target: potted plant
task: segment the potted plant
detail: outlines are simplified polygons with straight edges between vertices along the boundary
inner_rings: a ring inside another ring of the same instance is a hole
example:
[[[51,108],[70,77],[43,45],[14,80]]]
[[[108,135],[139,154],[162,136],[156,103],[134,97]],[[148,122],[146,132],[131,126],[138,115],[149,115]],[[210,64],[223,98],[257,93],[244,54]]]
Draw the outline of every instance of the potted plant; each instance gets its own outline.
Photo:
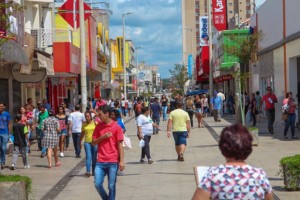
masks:
[[[32,199],[32,182],[30,178],[26,176],[14,175],[0,175],[0,190],[1,198],[2,196],[5,200],[7,198],[12,199]]]
[[[281,168],[279,172],[279,175],[283,175],[285,188],[289,190],[295,191],[300,189],[300,154],[292,156],[284,157],[280,160],[280,166]]]
[[[252,144],[252,145],[257,146],[258,146],[258,142],[259,144],[258,140],[259,136],[258,138],[258,128],[254,126],[250,126],[252,127],[248,127],[248,129],[250,133],[251,134],[253,139]]]

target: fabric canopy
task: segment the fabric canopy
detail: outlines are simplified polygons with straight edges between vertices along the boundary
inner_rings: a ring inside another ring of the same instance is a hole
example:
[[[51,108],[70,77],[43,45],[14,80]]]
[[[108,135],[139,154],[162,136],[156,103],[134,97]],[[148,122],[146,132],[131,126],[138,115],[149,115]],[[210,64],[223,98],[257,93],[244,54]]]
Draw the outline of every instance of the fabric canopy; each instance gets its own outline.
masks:
[[[0,46],[0,60],[4,61],[5,62],[10,62],[24,65],[28,66],[29,65],[29,61],[27,56],[25,52],[20,45],[15,42],[11,40],[9,40],[5,42]]]

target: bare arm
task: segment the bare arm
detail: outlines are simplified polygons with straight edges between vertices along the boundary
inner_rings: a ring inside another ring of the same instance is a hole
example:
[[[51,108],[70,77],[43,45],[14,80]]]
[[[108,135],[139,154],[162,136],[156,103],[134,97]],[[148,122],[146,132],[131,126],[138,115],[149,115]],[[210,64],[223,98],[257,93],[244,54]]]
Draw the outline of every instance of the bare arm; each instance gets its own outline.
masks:
[[[119,157],[119,167],[120,171],[123,171],[125,169],[124,158],[124,153],[123,144],[122,142],[124,141],[119,141],[118,143]]]
[[[265,196],[265,200],[273,200],[273,195],[271,191],[269,194],[268,192]]]
[[[10,134],[12,131],[12,121],[10,119],[8,126],[8,130]]]
[[[210,193],[202,189],[198,188],[197,188],[193,195],[192,200],[209,200],[210,198]]]
[[[167,137],[170,137],[171,133],[172,125],[172,120],[170,119],[168,120],[167,131]]]
[[[140,126],[137,126],[138,130],[138,135],[139,139],[143,139],[142,131]]]
[[[190,126],[191,128],[190,124],[190,120],[186,121],[186,126],[188,134],[188,138],[190,135]]]

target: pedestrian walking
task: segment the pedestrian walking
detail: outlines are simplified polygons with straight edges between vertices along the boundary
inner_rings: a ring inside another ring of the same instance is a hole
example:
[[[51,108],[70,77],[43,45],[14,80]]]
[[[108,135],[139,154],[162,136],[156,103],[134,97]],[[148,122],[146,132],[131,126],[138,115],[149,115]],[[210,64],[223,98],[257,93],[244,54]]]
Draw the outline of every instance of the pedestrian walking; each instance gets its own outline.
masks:
[[[69,117],[72,112],[72,111],[69,107],[69,105],[67,99],[63,99],[65,100],[61,103],[61,105],[64,109],[65,110],[65,114],[69,119]],[[69,147],[69,143],[71,134],[69,130],[69,126],[67,126],[67,133],[64,140],[65,140],[64,147],[65,148],[64,151],[66,150],[67,151]]]
[[[193,126],[193,117],[195,110],[195,108],[193,98],[194,97],[190,96],[187,98],[186,107],[186,111],[189,115],[191,126],[192,128]]]
[[[223,117],[224,111],[224,104],[226,99],[224,94],[223,94],[221,90],[220,90],[217,95],[222,99],[221,107],[220,112],[221,117]]]
[[[90,112],[86,112],[85,115],[85,119],[87,120],[83,123],[82,130],[80,138],[80,147],[82,150],[82,141],[84,137],[84,146],[86,157],[86,171],[85,176],[87,177],[94,176],[94,172],[96,164],[97,156],[97,150],[98,146],[96,145],[92,145],[92,137],[96,126],[96,122],[92,119],[92,116]],[[91,172],[91,168],[92,166],[92,170]]]
[[[60,154],[59,152],[59,157],[64,157],[64,150],[65,138],[68,134],[68,117],[65,113],[65,110],[63,106],[59,106],[58,109],[58,115],[57,113],[56,117],[58,120],[60,125],[59,140],[59,148]]]
[[[43,131],[44,135],[42,142],[43,147],[47,148],[47,152],[48,168],[51,168],[52,166],[51,162],[52,163],[51,159],[52,155],[52,151],[53,151],[55,163],[55,166],[58,167],[61,165],[61,162],[59,162],[58,157],[58,149],[59,139],[60,125],[59,121],[55,116],[55,114],[53,110],[52,109],[48,111],[49,115],[49,117],[44,120],[42,124],[41,129]]]
[[[296,139],[299,138],[295,136],[295,126],[296,116],[295,112],[297,107],[297,105],[294,98],[293,99],[292,92],[290,91],[288,92],[287,92],[285,97],[286,97],[283,101],[283,112],[287,113],[288,115],[288,117],[286,121],[285,119],[284,137],[285,139],[289,139],[288,138],[287,134],[289,127],[291,127],[292,139]]]
[[[163,117],[163,121],[167,121],[167,117],[168,103],[168,99],[167,99],[165,94],[163,94],[160,101],[162,107]]]
[[[148,160],[148,164],[152,164],[154,162],[153,161],[150,154],[150,143],[151,137],[154,131],[153,132],[153,127],[157,127],[155,128],[159,129],[159,126],[156,124],[154,122],[151,118],[149,114],[150,114],[149,108],[148,107],[144,107],[143,109],[142,107],[142,112],[140,116],[137,118],[138,136],[139,140],[144,140],[144,145],[142,148],[141,153],[141,157],[140,162],[143,163],[145,162],[145,158],[146,156]],[[158,104],[158,99],[157,102]]]
[[[234,115],[235,111],[234,107],[235,103],[234,98],[232,91],[230,91],[228,97],[226,101],[227,101],[227,112],[229,116],[230,116]]]
[[[133,103],[131,100],[128,100],[128,109],[127,107],[129,117],[133,116],[132,115]]]
[[[96,189],[103,200],[114,200],[116,197],[116,186],[117,172],[118,170],[123,171],[125,167],[124,162],[123,137],[123,132],[120,126],[110,118],[111,114],[111,110],[109,106],[102,106],[99,111],[99,116],[101,121],[95,128],[93,136],[92,145],[98,145],[97,163],[95,169],[95,175],[94,182]],[[105,176],[108,176],[108,194],[103,186]]]
[[[28,133],[28,138],[30,138],[31,130],[32,120],[29,120],[31,119],[27,117],[28,115],[26,114],[26,110],[24,106],[21,106],[19,109],[19,113],[17,113],[21,115],[21,123],[27,127]],[[30,153],[30,145],[26,145],[26,152],[27,154]]]
[[[153,129],[153,134],[157,134],[159,133],[159,129],[157,128],[160,124],[160,117],[162,110],[162,109],[159,103],[159,99],[156,97],[154,98],[154,102],[151,106],[151,114],[153,122],[153,123],[157,125]]]
[[[72,113],[70,115],[68,119],[69,125],[69,131],[72,135],[76,158],[81,158],[80,152],[81,154],[80,143],[80,137],[82,129],[82,123],[85,122],[85,118],[83,113],[80,112],[80,108],[81,108],[80,104],[77,104],[75,107],[75,111]]]
[[[12,157],[12,164],[10,168],[11,170],[15,170],[16,168],[17,160],[20,153],[22,154],[24,169],[26,169],[30,168],[30,166],[28,162],[28,156],[27,152],[26,147],[30,145],[28,134],[29,132],[28,126],[26,124],[22,123],[22,114],[17,114],[15,118],[15,122],[13,125],[13,129],[12,127],[14,138],[14,149]]]
[[[117,123],[122,129],[124,134],[126,131],[126,130],[125,126],[121,117],[121,115],[119,111],[120,110],[114,109],[112,109],[111,114],[111,119],[116,122],[117,122]]]
[[[256,126],[256,116],[258,112],[257,109],[257,104],[255,96],[255,93],[251,93],[250,101],[249,105],[248,112],[251,112],[252,121],[252,123],[253,121],[252,126]]]
[[[212,112],[214,119],[215,122],[221,122],[221,116],[220,112],[222,111],[220,111],[222,108],[222,101],[221,97],[217,95],[219,93],[215,92],[214,93],[214,94],[212,98],[211,97],[211,102]]]
[[[122,98],[121,102],[121,106],[122,114],[125,118],[126,116],[126,103],[125,98]]]
[[[188,113],[183,110],[183,103],[179,101],[178,101],[176,105],[177,109],[171,112],[169,118],[167,128],[167,137],[171,137],[171,131],[172,129],[173,136],[175,143],[175,149],[178,156],[177,160],[180,161],[184,161],[184,154],[187,142],[186,141],[186,137],[187,139],[190,135],[190,119]]]
[[[226,163],[218,166],[210,167],[200,182],[193,196],[192,200],[227,199],[264,199],[269,200],[273,199],[272,188],[265,172],[260,168],[253,167],[245,162],[245,161],[252,152],[252,137],[247,128],[241,125],[236,124],[227,127],[222,130],[219,143],[219,148],[222,154],[226,158]]]
[[[139,97],[134,107],[135,113],[135,118],[137,118],[141,113],[143,107],[144,107],[140,98]]]
[[[208,99],[206,95],[207,94],[203,94],[202,96],[203,102],[203,117],[208,117],[209,109],[209,104]]]
[[[270,134],[274,134],[273,123],[274,125],[275,117],[275,103],[278,103],[277,98],[275,94],[274,95],[271,87],[267,87],[267,93],[263,96],[262,101],[263,104],[264,102],[268,123],[268,130]]]
[[[203,102],[201,98],[199,97],[202,95],[196,95],[195,102],[194,101],[195,109],[195,115],[197,119],[198,124],[198,128],[204,128],[202,118],[203,106]]]
[[[42,144],[42,142],[44,135],[42,128],[43,121],[49,117],[48,111],[46,109],[46,105],[42,104],[39,104],[38,109],[39,110],[38,117],[38,126],[36,130],[37,130],[38,142],[38,147],[40,151],[41,149],[41,158],[44,158],[46,156],[47,150]]]
[[[260,92],[258,91],[256,91],[255,95],[256,105],[258,113],[257,112],[256,118],[257,122],[260,122],[260,115],[262,112],[262,104],[261,106],[262,102],[262,97],[260,96]]]

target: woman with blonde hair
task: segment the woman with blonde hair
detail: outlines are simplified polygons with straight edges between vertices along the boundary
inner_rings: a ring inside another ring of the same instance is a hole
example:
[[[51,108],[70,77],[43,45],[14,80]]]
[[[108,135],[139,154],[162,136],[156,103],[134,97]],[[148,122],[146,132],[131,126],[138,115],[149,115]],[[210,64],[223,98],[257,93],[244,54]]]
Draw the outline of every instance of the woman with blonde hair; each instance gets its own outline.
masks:
[[[203,102],[201,98],[200,99],[201,95],[196,95],[195,101],[194,106],[195,104],[195,108],[196,110],[195,115],[197,119],[198,123],[198,128],[202,128],[204,127],[203,124],[202,116],[203,106]]]
[[[193,98],[194,97],[190,96],[187,98],[186,105],[186,111],[189,115],[190,119],[191,127],[193,127],[193,117],[195,110],[195,108]]]

